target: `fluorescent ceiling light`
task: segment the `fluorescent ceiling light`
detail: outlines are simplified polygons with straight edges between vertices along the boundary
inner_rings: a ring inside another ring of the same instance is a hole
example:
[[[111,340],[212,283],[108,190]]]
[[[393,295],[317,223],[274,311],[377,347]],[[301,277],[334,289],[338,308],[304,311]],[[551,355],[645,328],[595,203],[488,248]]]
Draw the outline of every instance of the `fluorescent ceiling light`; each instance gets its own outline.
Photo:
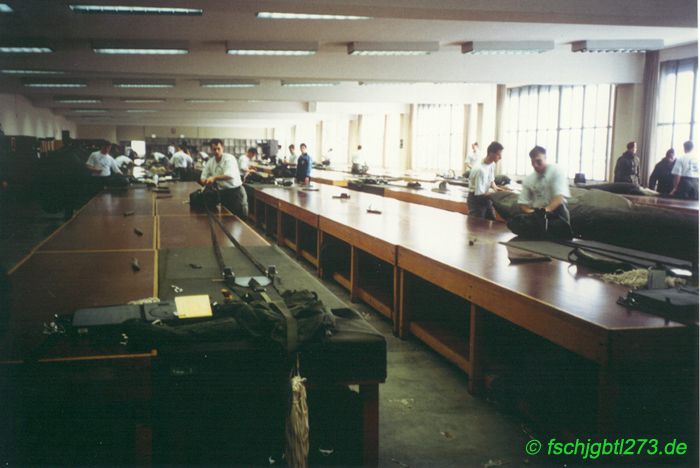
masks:
[[[586,41],[576,41],[571,44],[571,52],[611,53],[643,53],[649,50],[657,50],[663,48],[663,40],[590,40]]]
[[[293,13],[273,12],[258,12],[256,16],[261,19],[309,20],[367,20],[374,18],[366,16],[342,15],[318,14]]]
[[[204,13],[202,9],[192,8],[162,7],[129,6],[113,5],[91,5],[71,4],[70,8],[74,13],[95,14],[118,14],[141,15],[155,15],[196,16],[200,16]]]
[[[4,69],[0,71],[0,73],[4,74],[13,75],[62,75],[66,73],[64,71],[46,70],[39,70],[17,69]]]
[[[70,82],[66,81],[58,82],[53,81],[41,82],[29,81],[24,83],[24,87],[35,88],[82,88],[87,87],[87,83],[83,82]]]
[[[94,104],[101,103],[103,99],[96,98],[72,97],[56,97],[53,101],[57,102],[69,104]]]
[[[229,41],[226,45],[227,54],[231,55],[248,56],[310,56],[315,54],[318,50],[318,43],[312,42],[237,42]]]
[[[129,109],[125,112],[130,113],[153,113],[158,112],[157,110],[153,109]]]
[[[555,41],[477,41],[475,42],[467,42],[462,44],[461,49],[463,54],[478,55],[509,55],[538,54],[554,50],[555,46]]]
[[[184,55],[189,53],[188,43],[181,41],[93,41],[92,46],[94,53],[113,55]]]
[[[282,81],[282,86],[289,87],[330,87],[339,85],[339,82],[309,82],[287,81]]]
[[[397,86],[414,85],[418,83],[414,82],[401,82],[381,81],[371,81],[367,82],[360,82],[359,85],[362,86],[389,86],[393,85]]]
[[[204,88],[247,88],[254,87],[259,85],[259,81],[255,81],[225,80],[200,80],[200,86]]]
[[[189,51],[185,49],[153,49],[145,48],[141,49],[125,48],[96,48],[93,49],[95,53],[113,55],[184,55],[189,53]]]
[[[142,89],[165,88],[172,88],[176,86],[174,80],[151,81],[149,80],[137,80],[135,81],[114,81],[112,85],[116,88],[135,88]]]
[[[96,113],[94,114],[101,113],[105,113],[108,111],[105,109],[72,109],[71,108],[72,112],[79,113]]]
[[[29,53],[33,54],[46,53],[52,53],[54,50],[48,47],[24,46],[0,46],[0,53]]]
[[[160,103],[165,102],[165,99],[149,98],[140,99],[138,98],[125,98],[121,100],[126,103]]]
[[[0,3],[0,13],[12,13],[13,11],[13,10],[8,4],[4,3]]]
[[[195,104],[207,104],[220,103],[224,103],[227,101],[223,99],[188,99],[184,102]]]
[[[347,45],[347,52],[349,55],[368,56],[413,56],[426,55],[439,50],[439,42],[352,42]]]

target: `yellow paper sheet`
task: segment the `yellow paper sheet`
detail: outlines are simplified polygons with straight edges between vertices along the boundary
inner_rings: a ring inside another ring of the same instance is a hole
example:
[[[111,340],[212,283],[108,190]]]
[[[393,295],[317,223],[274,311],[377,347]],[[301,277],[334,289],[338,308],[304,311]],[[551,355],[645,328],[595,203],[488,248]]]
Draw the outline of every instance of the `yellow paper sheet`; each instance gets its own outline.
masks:
[[[175,302],[179,319],[180,318],[189,318],[212,317],[212,312],[209,297],[208,295],[193,295],[189,296],[179,296],[175,298]]]

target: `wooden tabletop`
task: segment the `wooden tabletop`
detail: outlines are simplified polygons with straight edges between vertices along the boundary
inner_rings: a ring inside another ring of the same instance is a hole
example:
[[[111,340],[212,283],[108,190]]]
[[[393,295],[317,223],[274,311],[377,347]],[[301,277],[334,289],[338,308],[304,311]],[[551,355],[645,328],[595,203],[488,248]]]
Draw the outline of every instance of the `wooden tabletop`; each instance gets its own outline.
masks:
[[[556,260],[545,263],[511,265],[507,257],[506,247],[498,243],[515,237],[504,224],[360,192],[351,191],[349,200],[334,200],[331,195],[343,192],[333,188],[320,186],[318,192],[308,192],[302,205],[316,212],[322,218],[346,226],[361,235],[399,246],[399,267],[403,257],[412,256],[424,259],[424,268],[431,268],[438,264],[467,277],[479,279],[493,291],[497,301],[497,291],[507,291],[540,305],[551,313],[561,315],[572,321],[603,331],[615,332],[629,330],[657,329],[683,327],[677,323],[665,323],[664,319],[653,315],[629,310],[616,304],[616,300],[627,293],[627,288],[607,283],[589,276],[590,271]],[[296,195],[290,190],[262,189],[267,195],[292,203]],[[371,215],[365,212],[370,203],[374,209],[382,211],[382,215]],[[469,240],[477,240],[470,246]]]

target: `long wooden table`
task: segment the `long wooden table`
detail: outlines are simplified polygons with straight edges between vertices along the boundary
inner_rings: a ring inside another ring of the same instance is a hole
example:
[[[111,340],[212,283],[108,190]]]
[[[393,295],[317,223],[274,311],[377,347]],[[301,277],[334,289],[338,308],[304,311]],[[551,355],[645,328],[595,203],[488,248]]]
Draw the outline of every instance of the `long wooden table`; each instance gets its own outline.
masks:
[[[158,353],[154,350],[134,353],[119,345],[98,345],[89,340],[46,347],[42,324],[50,322],[54,315],[70,314],[80,308],[111,305],[151,297],[168,297],[173,291],[159,291],[159,250],[211,246],[211,234],[207,214],[190,212],[188,195],[198,187],[195,183],[169,184],[170,194],[156,194],[145,188],[134,188],[123,192],[101,193],[86,204],[74,217],[38,246],[9,272],[12,285],[12,306],[7,334],[0,342],[0,375],[20,375],[28,369],[40,369],[50,381],[75,378],[76,385],[85,385],[86,390],[78,396],[87,399],[94,398],[107,404],[127,403],[140,407],[135,417],[138,421],[134,440],[135,462],[150,464],[150,401],[153,392],[149,375]],[[376,465],[378,454],[378,381],[315,381],[311,376],[310,385],[359,385],[363,419],[363,459],[367,465]],[[246,223],[222,208],[217,216],[240,244],[248,248],[266,247],[270,244]],[[217,229],[217,237],[222,248],[233,245],[227,237]],[[138,270],[131,266],[138,261]]]
[[[469,387],[474,394],[483,390],[484,348],[491,338],[483,325],[485,316],[494,315],[578,355],[598,366],[597,424],[601,431],[615,427],[619,376],[622,370],[657,363],[662,367],[697,346],[697,330],[650,314],[629,309],[617,304],[615,299],[626,294],[628,289],[590,277],[591,271],[560,261],[514,265],[509,264],[506,247],[498,243],[514,237],[503,224],[361,192],[349,192],[350,199],[336,199],[342,190],[320,186],[318,191],[302,191],[297,187],[287,188],[251,187],[258,207],[265,206],[276,220],[278,242],[294,247],[303,241],[299,229],[285,229],[288,223],[305,223],[312,227],[309,234],[319,239],[316,262],[322,275],[327,276],[330,259],[344,266],[330,275],[351,292],[352,298],[363,300],[394,321],[395,332],[402,337],[413,334],[465,371],[470,376]],[[426,284],[462,301],[450,317],[445,317],[433,302],[431,310],[415,310],[414,304]],[[389,268],[375,270],[362,268],[362,257],[371,260],[371,266],[383,261]],[[370,214],[365,211],[370,205],[382,214]],[[295,242],[286,244],[291,232]],[[376,271],[386,277],[378,281]]]

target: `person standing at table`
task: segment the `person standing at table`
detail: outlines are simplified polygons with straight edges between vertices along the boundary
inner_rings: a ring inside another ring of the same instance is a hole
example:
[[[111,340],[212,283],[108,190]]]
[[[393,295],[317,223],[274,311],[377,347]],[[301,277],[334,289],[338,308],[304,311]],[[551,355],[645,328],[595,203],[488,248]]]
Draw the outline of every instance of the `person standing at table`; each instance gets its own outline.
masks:
[[[677,198],[693,200],[698,200],[698,162],[696,154],[693,150],[694,146],[692,141],[686,141],[683,144],[685,154],[677,160],[673,168],[672,173],[674,177],[673,188],[670,195]]]
[[[177,176],[182,180],[191,180],[189,174],[194,165],[194,161],[187,151],[187,145],[185,142],[181,142],[176,146],[176,150],[171,159],[171,164],[173,165],[173,169]]]
[[[108,177],[115,174],[122,175],[121,171],[113,157],[109,153],[112,147],[111,143],[105,141],[100,146],[100,150],[92,153],[87,160],[86,165],[92,176],[97,177]]]
[[[627,151],[620,156],[617,161],[614,172],[614,182],[630,183],[638,185],[640,181],[639,176],[639,169],[640,163],[639,159],[636,155],[636,142],[629,142],[627,145]]]
[[[305,143],[301,143],[300,148],[301,154],[297,160],[296,173],[295,180],[296,178],[297,183],[308,185],[310,182],[312,163],[311,157],[307,154],[307,147]]]
[[[244,182],[251,171],[250,162],[256,159],[258,154],[257,152],[257,148],[253,147],[249,147],[246,154],[241,154],[238,158],[239,171]]]
[[[674,183],[674,178],[672,171],[676,161],[674,148],[670,148],[666,153],[665,157],[655,165],[655,167],[649,179],[649,188],[658,192],[663,195],[668,195],[672,191]]]
[[[248,206],[246,193],[243,187],[237,160],[233,155],[224,152],[224,145],[222,139],[212,139],[210,142],[210,153],[212,157],[208,160],[203,169],[200,179],[200,184],[206,187],[212,187],[216,186],[219,190],[219,194],[222,205],[233,213],[241,217],[247,217],[248,213]]]
[[[496,220],[492,201],[488,195],[489,190],[500,191],[507,191],[506,189],[499,187],[495,184],[495,167],[497,162],[501,160],[504,147],[498,142],[494,141],[488,146],[486,156],[472,168],[469,178],[469,193],[468,198],[469,216],[474,216],[491,220]]]
[[[471,146],[472,151],[467,157],[465,161],[467,168],[467,170],[471,170],[477,163],[478,165],[479,157],[479,142],[474,142]]]
[[[290,144],[288,147],[288,155],[284,158],[283,163],[291,164],[295,163],[297,158],[295,146],[294,144]]]

